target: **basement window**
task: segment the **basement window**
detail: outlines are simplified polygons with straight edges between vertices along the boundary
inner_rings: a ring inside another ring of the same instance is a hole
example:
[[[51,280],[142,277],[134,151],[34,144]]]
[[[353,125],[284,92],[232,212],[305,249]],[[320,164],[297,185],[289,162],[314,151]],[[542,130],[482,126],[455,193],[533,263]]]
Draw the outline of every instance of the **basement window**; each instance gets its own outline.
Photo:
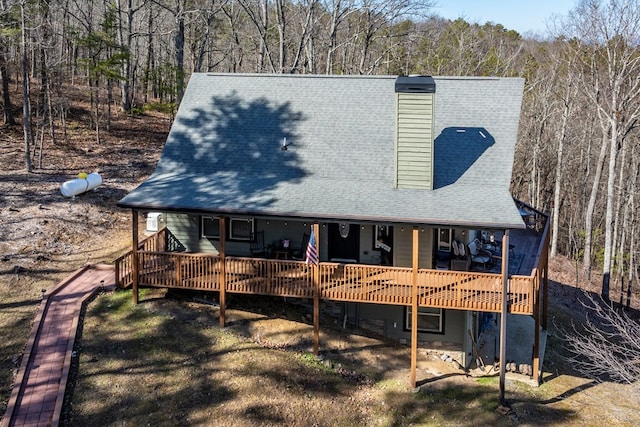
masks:
[[[444,334],[444,312],[441,308],[423,307],[418,308],[418,321],[417,328],[418,332],[426,332]],[[412,316],[412,312],[411,307],[407,307],[405,321],[405,330],[411,330],[412,326],[411,322]]]

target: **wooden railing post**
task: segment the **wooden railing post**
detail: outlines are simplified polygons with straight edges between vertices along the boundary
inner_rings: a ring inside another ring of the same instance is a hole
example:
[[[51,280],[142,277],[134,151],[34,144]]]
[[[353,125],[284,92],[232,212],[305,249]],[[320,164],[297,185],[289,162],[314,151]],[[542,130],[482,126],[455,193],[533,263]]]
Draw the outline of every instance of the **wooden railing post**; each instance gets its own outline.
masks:
[[[413,239],[412,256],[412,294],[411,303],[412,307],[411,330],[411,368],[410,381],[412,388],[416,388],[417,353],[417,345],[418,335],[417,331],[418,315],[418,265],[419,259],[418,255],[419,247],[419,230],[417,226],[413,226],[412,241]]]
[[[138,213],[136,210],[132,210],[132,283],[133,299],[133,303],[137,305],[139,301],[138,287],[139,281],[139,273],[138,250]]]
[[[220,215],[219,221],[220,249],[219,247],[220,261],[220,313],[219,324],[220,328],[225,328],[226,294],[226,257],[225,253],[226,231],[226,217]]]
[[[122,287],[122,283],[120,277],[120,265],[122,258],[117,258],[119,259],[116,259],[114,267],[115,267],[115,284],[116,288],[120,288]]]
[[[504,233],[502,243],[502,252],[503,256],[502,263],[502,279],[503,283],[502,290],[501,316],[500,329],[500,357],[499,355],[500,367],[499,394],[499,406],[507,406],[505,395],[506,363],[506,348],[508,301],[509,280],[508,276],[509,256],[509,230],[507,229]]]
[[[182,283],[182,259],[180,256],[176,256],[175,261],[175,271],[176,285],[181,287]]]

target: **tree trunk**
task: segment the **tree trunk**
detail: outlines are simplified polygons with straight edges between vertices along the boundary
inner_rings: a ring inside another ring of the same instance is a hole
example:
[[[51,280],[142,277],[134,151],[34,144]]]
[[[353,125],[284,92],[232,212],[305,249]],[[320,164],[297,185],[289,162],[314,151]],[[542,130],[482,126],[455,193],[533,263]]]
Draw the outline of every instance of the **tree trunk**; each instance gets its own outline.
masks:
[[[28,60],[27,51],[27,40],[26,33],[27,29],[26,25],[25,8],[25,0],[22,0],[20,4],[21,9],[22,39],[22,66],[23,88],[23,122],[25,161],[25,168],[27,172],[32,172],[31,151],[31,145],[33,134],[31,124],[31,116],[29,94],[30,96]]]
[[[564,165],[563,160],[564,145],[565,141],[568,118],[570,114],[570,105],[568,100],[565,100],[563,110],[561,127],[558,136],[557,160],[556,167],[554,191],[552,213],[552,228],[550,256],[554,258],[557,254],[559,224],[560,196],[562,185],[562,181],[563,177],[562,173]]]
[[[125,48],[128,54],[122,63],[122,80],[120,80],[121,98],[121,107],[123,111],[127,112],[131,111],[132,106],[131,83],[130,85],[131,75],[131,61],[132,33],[134,11],[133,10],[132,0],[127,0],[126,19],[126,34],[124,34],[122,19],[120,18],[121,10],[120,0],[117,0],[117,11],[119,16],[118,33],[118,37],[120,46]],[[149,11],[150,15],[153,12]]]
[[[185,3],[183,0],[176,11],[175,20],[176,18],[176,24],[174,40],[176,73],[176,105],[181,102],[184,92],[184,77],[185,73],[184,66],[184,56],[185,34],[184,14],[185,10]]]
[[[610,287],[613,246],[613,217],[615,198],[615,187],[616,169],[618,146],[618,121],[612,117],[611,122],[611,133],[609,143],[609,166],[607,184],[605,222],[605,237],[603,267],[602,297],[607,303],[610,299]]]
[[[622,242],[618,246],[618,239],[623,240],[628,228],[626,216],[629,209],[628,204],[631,196],[628,192],[625,198],[625,178],[628,178],[628,171],[625,167],[629,144],[625,143],[626,134],[621,137],[622,142],[621,145],[619,165],[617,173],[617,182],[615,192],[615,202],[613,216],[612,268],[618,266],[623,267],[624,263],[625,246]],[[615,279],[622,279],[624,274],[623,268],[621,268]],[[626,217],[622,220],[626,223],[621,227],[620,224],[621,212],[624,206],[624,213],[621,214]]]
[[[314,13],[316,2],[316,0],[309,0],[308,8],[306,12],[304,26],[303,24],[303,29],[293,61],[290,69],[290,73],[294,73],[298,69],[302,55],[302,53],[307,45],[307,40],[311,41],[312,37],[309,36],[312,31]],[[308,56],[311,63],[313,59],[312,56]],[[311,50],[308,52],[311,53]]]
[[[154,72],[152,68],[154,51],[153,42],[153,13],[149,11],[147,26],[147,53],[145,63],[145,72],[143,83],[143,88],[142,90],[145,104],[148,102],[149,86],[150,81],[155,81]],[[155,97],[157,92],[155,83],[152,84],[153,96]]]
[[[327,51],[325,74],[332,74],[333,70],[334,53],[336,49],[337,43],[337,31],[340,20],[342,15],[341,8],[341,0],[337,0],[334,5],[331,15],[330,25],[329,32],[329,45]]]
[[[278,73],[285,73],[286,57],[285,35],[286,33],[286,19],[283,0],[275,0],[276,10],[277,24],[279,40],[279,68]]]
[[[592,239],[594,214],[601,177],[607,152],[606,133],[605,131],[602,137],[601,148],[596,165],[595,174],[593,178],[591,191],[585,214],[585,239],[584,250],[583,267],[587,280],[590,279],[592,256]]]
[[[7,68],[6,59],[6,55],[5,51],[4,46],[0,46],[0,74],[2,82],[3,107],[4,121],[5,125],[13,126],[17,124],[13,113],[13,108],[10,97],[9,88],[9,76]]]

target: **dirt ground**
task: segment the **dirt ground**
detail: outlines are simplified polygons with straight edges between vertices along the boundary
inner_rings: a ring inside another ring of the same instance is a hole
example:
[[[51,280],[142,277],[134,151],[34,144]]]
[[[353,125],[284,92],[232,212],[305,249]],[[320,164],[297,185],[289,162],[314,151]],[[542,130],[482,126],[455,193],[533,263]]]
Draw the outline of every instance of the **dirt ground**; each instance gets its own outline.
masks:
[[[22,127],[0,128],[0,303],[0,338],[4,342],[0,352],[0,416],[4,413],[12,382],[42,293],[86,263],[111,262],[130,246],[131,214],[116,207],[116,202],[146,178],[155,167],[169,128],[169,120],[161,115],[148,114],[138,117],[114,117],[109,131],[102,131],[102,143],[95,143],[95,132],[89,128],[89,118],[79,108],[68,121],[67,141],[57,130],[58,141],[54,146],[45,136],[40,166],[38,147],[34,151],[34,172],[26,173]],[[551,329],[545,364],[545,382],[542,387],[526,392],[533,400],[513,402],[520,424],[600,424],[629,425],[640,424],[636,408],[637,394],[626,386],[606,383],[598,384],[577,375],[562,364],[562,339]],[[408,376],[408,349],[363,336],[342,334],[324,330],[321,338],[325,346],[337,353],[350,353],[350,362],[355,366],[376,366],[386,380],[406,383]],[[243,331],[255,342],[269,348],[285,348],[310,345],[309,323],[301,312],[285,312],[278,316],[267,315],[264,307],[245,307],[229,313],[238,321],[253,318],[251,331]],[[551,318],[563,323],[584,316],[576,302],[575,265],[559,258],[551,263]],[[452,364],[422,353],[419,374],[424,378],[442,378],[465,385],[471,380]],[[82,173],[99,172],[104,183],[94,190],[73,198],[65,198],[60,193],[60,185]],[[162,298],[162,302],[150,306],[162,311],[197,303]]]

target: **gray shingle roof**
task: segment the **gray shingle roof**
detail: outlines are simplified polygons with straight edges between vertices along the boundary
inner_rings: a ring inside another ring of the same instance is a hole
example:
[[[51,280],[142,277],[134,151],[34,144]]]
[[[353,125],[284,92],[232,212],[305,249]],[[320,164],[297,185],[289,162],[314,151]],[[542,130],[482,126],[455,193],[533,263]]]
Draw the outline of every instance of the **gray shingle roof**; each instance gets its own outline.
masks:
[[[156,170],[148,179],[119,202],[122,207],[147,210],[182,210],[262,216],[272,215],[307,218],[488,226],[520,229],[524,225],[509,191],[524,81],[518,78],[482,78],[436,77],[434,190],[394,189],[395,76],[333,76],[238,74],[193,74],[190,80]],[[287,150],[280,149],[286,138]]]

